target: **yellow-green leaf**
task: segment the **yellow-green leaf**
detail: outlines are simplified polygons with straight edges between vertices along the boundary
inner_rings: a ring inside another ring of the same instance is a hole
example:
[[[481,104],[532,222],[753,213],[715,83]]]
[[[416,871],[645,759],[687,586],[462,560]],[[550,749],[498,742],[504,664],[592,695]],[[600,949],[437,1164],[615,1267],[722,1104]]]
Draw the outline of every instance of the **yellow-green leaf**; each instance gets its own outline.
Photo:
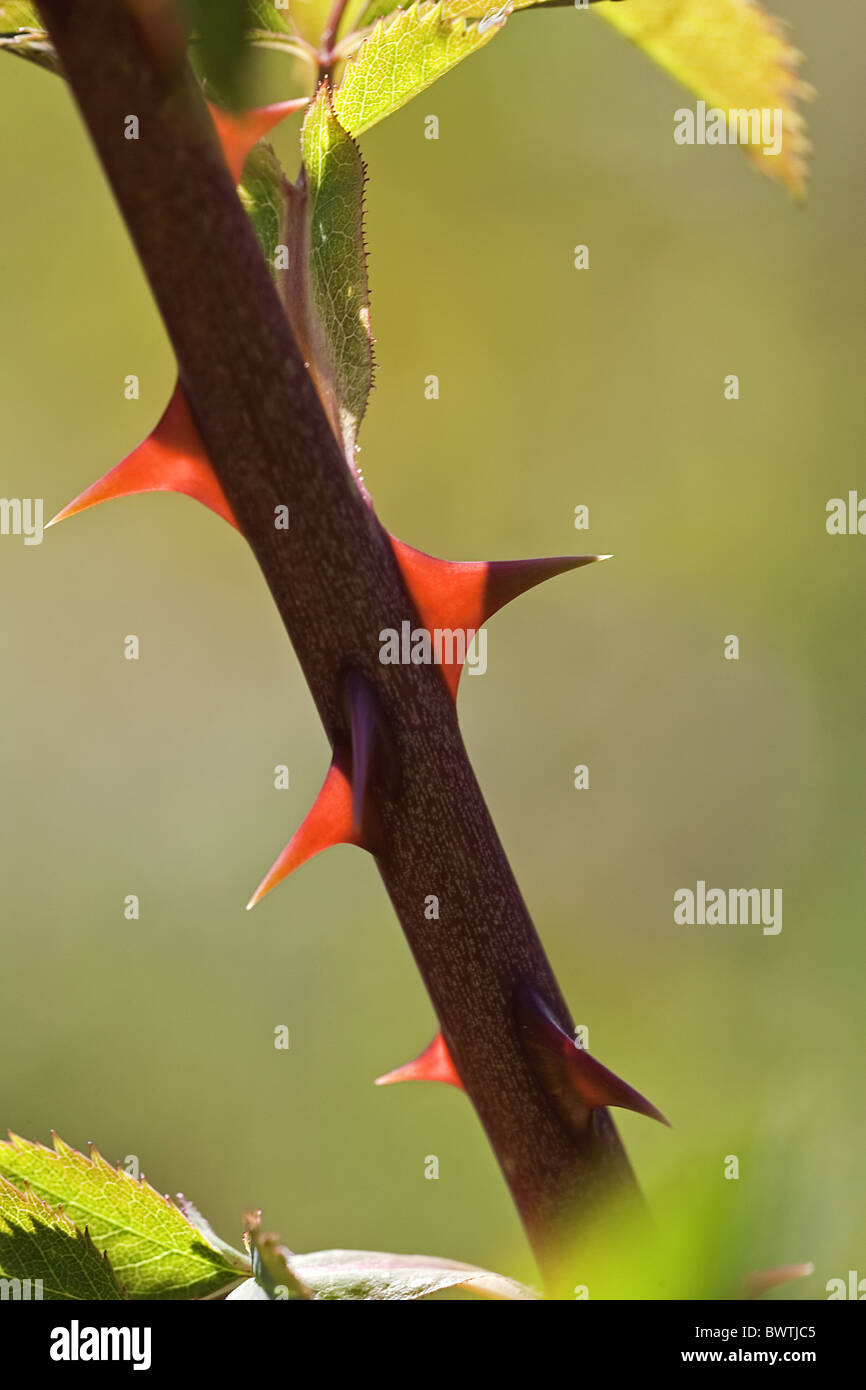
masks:
[[[771,15],[755,0],[591,0],[591,9],[638,46],[707,105],[727,115],[730,141],[736,135],[757,167],[801,198],[804,193],[809,146],[800,104],[813,95],[812,89],[800,76],[802,56],[790,42],[785,24]],[[439,7],[442,24],[461,18],[478,28],[513,11],[572,6],[573,0],[451,0],[443,0]],[[760,131],[760,112],[780,113],[781,149],[768,153]],[[384,14],[390,16],[385,25],[394,25],[400,13],[391,0],[371,0],[361,19],[365,26]],[[747,112],[758,114],[747,121]]]
[[[798,75],[803,56],[791,45],[784,25],[753,0],[628,0],[624,3],[605,2],[593,6],[593,12],[624,34],[710,107],[726,112],[781,111],[782,141],[779,153],[766,153],[758,138],[744,146],[757,167],[786,186],[799,199],[804,193],[809,144],[799,103],[812,95],[812,89]]]
[[[393,112],[492,39],[504,25],[508,11],[501,9],[477,24],[443,18],[443,3],[418,3],[377,22],[365,40],[347,62],[333,102],[335,115],[344,129],[352,135],[357,135]]]
[[[18,0],[10,0],[0,4],[0,50],[11,53],[55,73],[60,70],[56,55],[35,6]]]
[[[301,5],[293,5],[296,14],[291,15],[288,9],[277,9],[272,0],[245,0],[245,9],[248,39],[253,45],[309,59],[310,55],[299,40],[299,36],[304,36],[311,41],[317,41],[324,23],[326,11],[317,19],[316,5],[307,0]],[[331,0],[323,0],[323,5],[328,5]]]
[[[252,150],[245,161],[241,183],[238,188],[238,195],[252,223],[262,251],[276,280],[275,260],[278,247],[285,242],[289,188],[278,159],[271,145],[262,139]]]
[[[44,27],[35,6],[22,0],[4,0],[0,5],[0,33],[5,34],[24,29],[37,30],[41,31]]]
[[[218,1248],[167,1198],[162,1196],[142,1179],[138,1180],[107,1163],[95,1149],[88,1158],[56,1138],[54,1151],[11,1134],[9,1142],[0,1142],[0,1175],[17,1186],[27,1184],[45,1203],[62,1207],[66,1217],[80,1228],[86,1227],[96,1249],[107,1253],[117,1277],[131,1299],[175,1299],[202,1298],[232,1286],[249,1271],[249,1260],[223,1246]]]
[[[307,199],[304,242],[307,273],[301,297],[307,308],[306,332],[300,330],[309,352],[314,379],[336,432],[343,440],[348,460],[353,464],[357,434],[372,384],[373,365],[368,286],[363,231],[364,165],[357,145],[336,118],[328,85],[323,83],[306,115],[302,131],[302,147]]]
[[[297,34],[309,43],[318,44],[334,0],[290,0],[287,7],[281,3],[279,9],[274,0],[244,0],[259,34],[269,33],[278,37],[281,33],[291,36]]]
[[[504,16],[516,11],[529,8],[575,7],[575,0],[442,0],[442,15],[446,19],[464,18],[478,20],[487,18],[501,11]],[[391,14],[398,8],[406,8],[396,4],[394,0],[371,0],[359,21],[359,27],[370,25],[377,18]],[[589,0],[589,4],[597,4],[600,0]]]
[[[119,1301],[125,1297],[106,1255],[100,1253],[87,1233],[78,1229],[65,1213],[53,1209],[30,1189],[19,1190],[0,1175],[0,1299],[60,1301]]]

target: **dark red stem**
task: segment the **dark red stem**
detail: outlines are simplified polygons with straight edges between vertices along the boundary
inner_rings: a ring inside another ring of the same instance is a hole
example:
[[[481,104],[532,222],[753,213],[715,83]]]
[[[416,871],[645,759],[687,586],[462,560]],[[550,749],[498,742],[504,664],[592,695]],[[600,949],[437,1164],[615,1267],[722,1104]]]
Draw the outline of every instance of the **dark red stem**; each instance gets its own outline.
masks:
[[[382,527],[358,491],[317,396],[218,148],[201,98],[187,68],[162,47],[155,47],[121,0],[40,0],[40,8],[154,293],[177,357],[186,393],[222,486],[273,594],[332,744],[349,746],[343,696],[348,671],[361,673],[378,702],[389,734],[395,778],[374,782],[372,795],[383,834],[378,866],[428,991],[453,1058],[491,1143],[540,1263],[548,1275],[558,1269],[563,1239],[610,1184],[633,1191],[633,1179],[607,1110],[600,1110],[585,1141],[578,1141],[559,1117],[527,1059],[515,1019],[515,991],[530,984],[567,1027],[571,1020],[486,808],[462,742],[454,708],[437,667],[382,665],[378,659],[380,630],[418,621]],[[274,529],[275,507],[290,505],[290,531]],[[439,921],[425,919],[425,898],[434,893],[441,901]],[[138,115],[140,139],[124,139],[124,117]]]

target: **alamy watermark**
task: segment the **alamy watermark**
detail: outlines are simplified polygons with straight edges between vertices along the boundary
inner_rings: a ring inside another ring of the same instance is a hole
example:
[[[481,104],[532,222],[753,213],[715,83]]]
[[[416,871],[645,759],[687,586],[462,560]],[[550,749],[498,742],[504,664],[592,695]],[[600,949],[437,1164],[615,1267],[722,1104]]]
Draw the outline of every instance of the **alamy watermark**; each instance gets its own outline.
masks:
[[[487,668],[487,629],[413,628],[409,620],[404,620],[399,631],[393,628],[381,630],[379,636],[380,644],[379,659],[382,664],[425,665],[430,664],[443,665],[464,664],[471,675],[484,674]]]
[[[862,1301],[866,1300],[866,1278],[860,1278],[857,1270],[849,1270],[847,1280],[839,1277],[829,1279],[825,1286],[829,1301],[840,1300],[851,1300]]]
[[[44,504],[42,498],[0,498],[0,535],[5,536],[10,535],[23,536],[25,545],[38,545],[42,543],[44,530],[43,520]]]
[[[69,1325],[52,1328],[49,1355],[52,1361],[79,1362],[131,1362],[133,1371],[150,1370],[152,1359],[152,1331],[151,1327],[109,1326],[82,1326],[76,1318]]]
[[[779,108],[739,108],[726,111],[721,108],[707,106],[706,102],[698,101],[695,109],[679,107],[674,113],[674,141],[679,145],[718,145],[733,144],[761,146],[764,156],[777,156],[782,152],[784,112]]]
[[[679,888],[674,893],[674,922],[678,925],[762,925],[764,935],[776,935],[782,931],[782,889],[707,888],[705,880],[698,880],[695,889]]]
[[[866,535],[866,498],[861,499],[857,490],[849,490],[846,498],[832,498],[827,501],[825,510],[827,514],[825,525],[827,533],[831,535]]]
[[[44,1297],[42,1278],[33,1279],[29,1278],[0,1278],[0,1301],[41,1301]]]

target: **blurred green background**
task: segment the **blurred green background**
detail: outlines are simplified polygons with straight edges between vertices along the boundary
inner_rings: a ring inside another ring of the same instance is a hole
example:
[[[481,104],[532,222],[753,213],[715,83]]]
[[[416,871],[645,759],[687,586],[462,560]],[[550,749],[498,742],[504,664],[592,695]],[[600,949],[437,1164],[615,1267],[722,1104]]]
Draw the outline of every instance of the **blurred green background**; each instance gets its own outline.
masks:
[[[616,560],[546,585],[491,622],[487,676],[464,679],[459,711],[470,755],[541,935],[592,1051],[666,1111],[674,1131],[616,1112],[633,1164],[657,1209],[689,1185],[729,1233],[732,1274],[803,1259],[817,1266],[788,1296],[822,1298],[827,1278],[866,1273],[864,1062],[864,539],[827,537],[825,501],[865,484],[862,465],[863,105],[858,99],[866,13],[780,0],[820,97],[808,112],[815,148],[808,207],[800,211],[735,150],[675,147],[672,111],[691,99],[597,18],[565,10],[517,16],[488,47],[363,140],[377,382],[362,435],[364,475],[384,524],[418,547],[459,559],[609,550]],[[373,1077],[416,1054],[436,1029],[430,1007],[371,860],[347,847],[316,860],[248,915],[245,900],[308,807],[327,766],[326,740],[263,581],[242,541],[208,512],[183,498],[158,494],[102,506],[47,533],[40,547],[0,538],[3,780],[0,1127],[47,1140],[50,1127],[117,1160],[134,1153],[157,1188],[188,1193],[229,1239],[251,1205],[297,1250],[339,1245],[439,1253],[533,1278],[533,1266],[494,1160],[465,1097],[443,1086],[373,1087]],[[173,357],[126,235],[63,84],[10,58],[0,78],[5,244],[2,280],[2,495],[45,498],[46,518],[128,451],[157,421],[173,383]],[[696,882],[784,888],[784,931],[674,927],[672,893]],[[271,54],[259,65],[256,93],[267,100],[299,91],[290,62]],[[274,141],[290,169],[297,164],[297,122]],[[725,634],[740,636],[740,662],[722,660]],[[576,504],[590,506],[589,535],[573,531]],[[590,765],[590,790],[572,789],[574,764]],[[273,789],[274,764],[290,765],[291,790]],[[723,1180],[725,1155],[741,1156],[740,1182]],[[723,400],[723,378],[740,375],[741,400]],[[124,401],[123,378],[140,375],[141,400]],[[140,662],[122,658],[127,633],[140,636]],[[575,244],[589,244],[590,270],[573,270]],[[126,894],[140,895],[141,920],[124,920]],[[290,1027],[290,1051],[274,1051],[275,1025]],[[424,1180],[427,1154],[439,1156],[440,1180]],[[440,140],[424,139],[426,115],[439,116]],[[429,373],[440,376],[440,400],[424,399]]]

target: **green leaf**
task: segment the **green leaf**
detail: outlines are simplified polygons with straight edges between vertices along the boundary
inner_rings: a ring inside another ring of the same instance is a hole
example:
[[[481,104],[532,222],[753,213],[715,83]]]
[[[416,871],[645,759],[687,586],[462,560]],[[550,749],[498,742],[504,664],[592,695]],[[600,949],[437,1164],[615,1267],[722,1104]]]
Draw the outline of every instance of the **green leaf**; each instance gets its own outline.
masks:
[[[315,1294],[318,1299],[382,1300],[415,1300],[449,1289],[461,1289],[493,1299],[520,1300],[536,1300],[538,1296],[535,1291],[513,1280],[469,1264],[433,1257],[347,1250],[329,1250],[291,1257],[292,1270]]]
[[[257,26],[247,30],[245,36],[247,43],[257,48],[274,51],[288,56],[301,59],[312,64],[311,54],[299,43],[297,38],[291,33]]]
[[[442,15],[444,19],[465,18],[475,20],[482,20],[500,12],[506,15],[528,8],[547,8],[562,7],[575,8],[575,0],[442,0]],[[394,13],[397,8],[406,8],[395,4],[394,0],[371,0],[358,22],[357,28],[367,27],[377,19]],[[589,4],[597,4],[600,0],[589,0]]]
[[[44,27],[35,5],[19,0],[0,0],[0,33],[6,34],[18,30],[25,29],[44,31]]]
[[[289,10],[278,10],[271,0],[249,0],[246,6],[247,16],[247,39],[256,46],[273,48],[279,51],[293,51],[300,56],[304,51],[296,41],[296,29],[290,18]]]
[[[347,460],[354,468],[357,436],[372,384],[373,362],[369,320],[369,296],[363,235],[364,166],[359,150],[334,117],[327,85],[323,83],[306,115],[301,140],[305,172],[303,185],[294,188],[286,179],[272,147],[261,141],[247,159],[239,195],[251,220],[261,248],[335,434],[343,445]]]
[[[249,24],[260,30],[280,34],[291,34],[295,32],[289,9],[278,9],[272,0],[247,0],[246,9]]]
[[[273,0],[246,0],[246,7],[251,16],[249,36],[254,43],[262,46],[283,49],[294,46],[299,54],[309,57],[297,43],[297,36],[315,46],[319,43],[333,0],[290,0],[287,8],[278,8]]]
[[[239,194],[250,219],[335,434],[342,443],[349,463],[354,466],[357,435],[372,384],[373,362],[369,320],[369,298],[363,232],[364,165],[357,146],[335,119],[327,84],[322,84],[305,117],[301,139],[305,178],[299,188],[289,184],[271,147],[262,141],[248,157]]]
[[[214,92],[218,93],[222,105],[235,109],[243,104],[248,83],[250,48],[244,41],[244,36],[252,21],[252,7],[247,0],[182,0],[182,8],[197,40],[197,56],[201,74]]]
[[[333,100],[334,113],[345,130],[355,137],[396,110],[494,37],[505,23],[506,11],[501,9],[476,25],[444,18],[442,4],[418,3],[376,23],[369,35],[348,60]]]
[[[789,43],[785,26],[753,0],[627,0],[623,4],[600,3],[592,10],[640,47],[675,78],[711,106],[725,111],[782,110],[783,144],[779,154],[765,154],[757,140],[744,146],[758,169],[782,183],[799,199],[805,194],[806,156],[810,147],[798,103],[814,95],[811,87],[798,76],[803,56]]]
[[[743,146],[760,171],[785,185],[798,199],[804,196],[809,145],[800,104],[813,96],[813,88],[798,76],[803,56],[790,44],[785,26],[754,0],[601,0],[592,2],[592,13],[604,19],[710,106],[726,111],[778,110],[782,111],[783,143],[779,154],[765,153],[754,129],[748,133],[757,137]],[[442,0],[441,19],[484,22],[502,11],[502,0]],[[573,7],[573,0],[511,0],[508,11]],[[367,26],[380,16],[394,13],[393,0],[371,0],[360,21]]]
[[[394,3],[394,0],[371,0],[370,4],[366,7],[359,19],[357,25],[358,29],[366,28],[379,19],[392,14],[399,8],[405,8]]]
[[[249,1262],[235,1251],[232,1256],[214,1246],[169,1199],[159,1194],[142,1179],[137,1180],[108,1164],[94,1148],[89,1159],[54,1136],[54,1151],[11,1134],[9,1142],[0,1142],[0,1175],[17,1185],[27,1183],[44,1201],[62,1206],[67,1217],[80,1227],[86,1226],[97,1250],[106,1252],[129,1297],[136,1299],[200,1299],[224,1290],[249,1272]]]
[[[276,154],[268,142],[260,141],[247,157],[244,167],[242,181],[238,188],[239,197],[251,220],[264,256],[275,279],[276,275],[275,261],[278,246],[284,242],[287,234],[289,187]]]
[[[54,1210],[31,1190],[20,1191],[0,1176],[0,1298],[41,1298],[47,1301],[78,1300],[118,1301],[125,1297],[107,1257],[99,1252],[87,1232],[79,1230],[65,1214]]]
[[[183,1194],[179,1192],[174,1198],[180,1211],[197,1231],[204,1236],[208,1244],[226,1257],[227,1263],[240,1272],[246,1271],[249,1267],[249,1257],[233,1247],[219,1236],[213,1229],[210,1223],[197,1208],[194,1203]]]
[[[442,0],[441,9],[443,19],[467,18],[472,19],[483,19],[500,11],[506,15],[521,8],[539,3],[539,0]],[[405,9],[407,5],[397,5],[394,0],[371,0],[358,22],[358,29],[367,27],[380,18],[391,15],[398,9]],[[560,0],[564,4],[573,5],[573,0]]]
[[[372,384],[373,364],[369,296],[363,230],[364,165],[358,147],[336,118],[327,82],[322,84],[305,118],[301,138],[306,188],[304,247],[308,279],[299,299],[306,304],[307,324],[299,329],[317,387],[337,436],[342,439],[350,463],[354,462],[357,435]]]
[[[18,0],[0,4],[0,50],[11,53],[55,73],[60,71],[58,60],[35,6]]]

